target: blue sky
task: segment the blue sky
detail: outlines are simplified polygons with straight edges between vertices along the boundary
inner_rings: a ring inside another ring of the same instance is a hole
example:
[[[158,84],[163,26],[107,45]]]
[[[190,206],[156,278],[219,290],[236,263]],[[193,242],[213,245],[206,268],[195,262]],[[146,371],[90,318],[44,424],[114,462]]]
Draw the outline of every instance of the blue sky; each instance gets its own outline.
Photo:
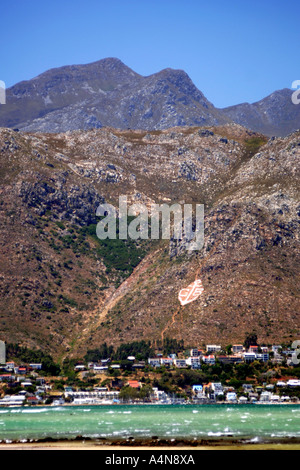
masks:
[[[168,67],[185,70],[196,85],[215,106],[223,107],[247,101],[254,102],[281,88],[290,88],[293,80],[300,80],[299,52],[300,44],[300,2],[285,0],[221,0],[210,1],[194,0],[50,0],[1,0],[0,11],[1,22],[0,31],[0,77],[8,87],[20,81],[29,79],[51,68],[66,65],[88,63],[108,57],[116,57],[141,75],[149,75]]]

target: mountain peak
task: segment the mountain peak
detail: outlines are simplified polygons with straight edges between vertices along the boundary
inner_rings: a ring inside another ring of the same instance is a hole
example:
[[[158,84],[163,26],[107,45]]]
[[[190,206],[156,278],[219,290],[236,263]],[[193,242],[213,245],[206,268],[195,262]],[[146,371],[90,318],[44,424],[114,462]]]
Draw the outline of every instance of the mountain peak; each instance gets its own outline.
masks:
[[[68,130],[108,127],[154,130],[178,126],[198,126],[221,125],[234,122],[253,131],[267,135],[285,136],[298,129],[300,121],[300,106],[295,106],[291,99],[292,91],[288,89],[278,90],[267,97],[253,104],[245,103],[221,109],[215,108],[195,85],[187,73],[180,69],[167,68],[148,76],[143,76],[135,72],[116,57],[108,57],[88,64],[70,65],[51,69],[30,80],[21,82],[8,89],[6,96],[6,105],[0,107],[0,127],[16,127],[25,131],[63,132]]]
[[[151,130],[186,125],[191,126],[224,124],[230,121],[219,112],[203,95],[184,71],[168,68],[146,77],[141,76],[128,67],[118,58],[110,57],[85,65],[72,65],[48,70],[34,79],[16,85],[7,91],[7,106],[0,109],[0,127],[17,127],[22,130],[29,131],[62,132],[70,130],[107,126],[125,129],[130,128]]]

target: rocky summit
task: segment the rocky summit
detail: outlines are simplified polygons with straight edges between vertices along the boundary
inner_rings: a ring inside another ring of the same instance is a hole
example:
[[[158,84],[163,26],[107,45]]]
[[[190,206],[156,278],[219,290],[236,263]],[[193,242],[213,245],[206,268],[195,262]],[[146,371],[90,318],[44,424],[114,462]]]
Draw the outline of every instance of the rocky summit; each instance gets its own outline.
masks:
[[[223,124],[231,120],[215,108],[195,86],[184,71],[167,69],[144,78],[130,69],[118,59],[108,58],[86,65],[68,66],[50,70],[31,80],[19,83],[7,90],[7,105],[0,108],[0,127],[16,127],[28,131],[63,132],[70,130],[98,128],[109,126],[122,129],[162,129],[174,126],[207,125]]]
[[[0,252],[0,292],[1,340],[47,351],[59,358],[63,354],[76,355],[103,343],[118,344],[135,340],[157,340],[165,337],[183,339],[187,346],[209,342],[224,345],[243,342],[246,334],[256,332],[260,344],[299,339],[299,218],[300,214],[299,183],[300,131],[283,138],[268,138],[236,124],[223,123],[216,126],[183,126],[157,130],[134,130],[105,127],[56,133],[14,131],[8,128],[0,128],[0,211],[1,229]],[[96,235],[97,207],[104,202],[118,206],[119,195],[126,195],[130,203],[143,202],[148,208],[153,203],[205,204],[204,246],[200,251],[187,252],[184,240],[99,240]],[[73,76],[85,78],[80,68],[65,70],[65,77],[57,72],[55,89],[61,88],[60,96],[51,93],[49,86],[54,81],[55,71],[35,79],[37,89],[43,82],[48,94],[36,95],[36,111],[42,99],[52,110],[43,118],[33,118],[43,126],[53,113],[59,113],[55,99],[65,100],[65,106],[77,109],[68,92]],[[103,90],[103,99],[119,85],[121,79],[143,83],[143,79],[114,61],[109,63],[114,71],[115,81],[108,77],[98,84],[98,64],[94,64],[95,86]],[[197,278],[201,279],[205,291],[196,301],[181,307],[178,300],[178,292]],[[187,78],[186,85],[195,91],[195,101],[209,111],[209,106]],[[161,72],[160,88],[166,86],[170,71]],[[93,93],[87,85],[85,100],[91,100]],[[157,91],[158,80],[147,79]],[[178,72],[171,72],[175,87]],[[33,80],[30,100],[35,95]]]
[[[66,66],[49,70],[31,80],[20,82],[7,90],[6,105],[0,107],[0,127],[17,128],[24,131],[32,131],[57,133],[72,130],[86,130],[94,128],[111,127],[122,129],[161,130],[179,126],[218,126],[231,123],[236,123],[252,130],[270,136],[285,136],[300,128],[300,107],[292,103],[292,90],[281,90],[254,104],[245,103],[223,109],[217,109],[194,84],[188,75],[183,71],[168,68],[146,77],[139,75],[116,58],[106,58],[90,64]]]

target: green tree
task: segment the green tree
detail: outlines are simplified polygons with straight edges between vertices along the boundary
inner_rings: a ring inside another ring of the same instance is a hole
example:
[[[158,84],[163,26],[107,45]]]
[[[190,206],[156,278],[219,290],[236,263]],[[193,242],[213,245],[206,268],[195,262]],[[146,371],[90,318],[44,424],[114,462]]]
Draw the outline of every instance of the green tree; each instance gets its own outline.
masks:
[[[253,333],[248,333],[245,339],[244,343],[244,347],[247,349],[249,349],[250,346],[256,346],[258,345],[257,340],[257,335],[254,331]]]
[[[126,386],[121,389],[119,396],[120,399],[127,401],[131,400],[136,399],[139,397],[139,391],[136,389],[129,386]]]

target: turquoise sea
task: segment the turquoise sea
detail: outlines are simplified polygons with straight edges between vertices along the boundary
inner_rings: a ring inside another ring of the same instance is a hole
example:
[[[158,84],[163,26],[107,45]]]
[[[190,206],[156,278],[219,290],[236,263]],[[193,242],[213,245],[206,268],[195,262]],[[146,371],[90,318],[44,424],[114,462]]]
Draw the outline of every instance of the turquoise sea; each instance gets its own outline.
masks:
[[[68,439],[72,440],[79,436],[92,439],[104,439],[112,440],[133,438],[147,440],[154,436],[169,440],[183,438],[190,440],[210,438],[216,438],[221,439],[230,437],[240,439],[249,439],[253,442],[259,442],[265,439],[281,440],[289,438],[300,438],[300,405],[223,405],[134,405],[88,406],[32,407],[0,408],[0,442],[14,442],[37,441],[49,438],[56,440]]]

